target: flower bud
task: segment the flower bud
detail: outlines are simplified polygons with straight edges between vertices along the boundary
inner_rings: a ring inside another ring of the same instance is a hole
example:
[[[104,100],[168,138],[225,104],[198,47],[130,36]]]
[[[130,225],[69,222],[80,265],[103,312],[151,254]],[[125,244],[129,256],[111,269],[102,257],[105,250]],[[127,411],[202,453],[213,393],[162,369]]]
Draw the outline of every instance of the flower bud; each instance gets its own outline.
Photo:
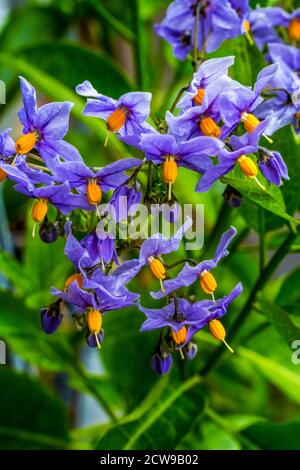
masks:
[[[52,243],[56,241],[58,237],[59,233],[56,224],[49,221],[47,217],[46,217],[42,224],[40,225],[39,234],[41,240],[46,243]]]
[[[63,316],[61,312],[60,307],[61,299],[58,299],[57,301],[47,307],[43,307],[40,312],[41,316],[41,324],[43,329],[45,333],[50,335],[56,331],[62,322]]]
[[[151,363],[151,364],[153,371],[162,376],[163,375],[167,373],[171,369],[173,361],[172,356],[172,355],[161,348],[152,356]]]
[[[192,360],[194,359],[197,353],[198,349],[197,344],[191,341],[185,345],[182,350],[184,355],[187,359]]]
[[[231,186],[227,185],[223,194],[225,201],[229,206],[233,208],[237,208],[241,206],[243,197],[241,193]]]

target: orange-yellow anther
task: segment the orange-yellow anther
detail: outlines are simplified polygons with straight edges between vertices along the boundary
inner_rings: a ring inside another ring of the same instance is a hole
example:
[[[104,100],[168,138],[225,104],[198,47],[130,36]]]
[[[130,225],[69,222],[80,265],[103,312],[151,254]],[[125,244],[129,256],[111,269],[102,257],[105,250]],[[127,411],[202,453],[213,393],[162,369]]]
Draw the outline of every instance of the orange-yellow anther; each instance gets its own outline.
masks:
[[[222,341],[225,339],[226,335],[226,331],[224,327],[220,321],[216,319],[209,321],[209,328],[213,336],[218,340]]]
[[[150,268],[153,274],[157,279],[161,280],[165,279],[166,275],[166,271],[164,266],[160,260],[152,257],[149,257],[148,261],[150,266]]]
[[[95,334],[99,333],[101,329],[102,325],[102,316],[100,312],[91,308],[92,309],[88,310],[87,317],[87,325],[90,332],[90,333]]]
[[[22,136],[17,140],[15,145],[16,147],[16,152],[21,155],[29,153],[34,147],[37,141],[37,134],[35,133],[27,133]]]
[[[176,181],[178,174],[178,167],[174,157],[172,156],[167,156],[166,159],[163,164],[162,168],[163,178],[166,184],[167,183],[173,183]]]
[[[203,134],[207,136],[214,137],[218,138],[220,136],[221,132],[221,130],[214,120],[210,117],[205,117],[207,118],[203,118],[200,122],[200,129],[203,133]]]
[[[7,174],[1,167],[0,169],[0,182],[4,181],[7,175]]]
[[[244,20],[243,22],[243,26],[246,32],[249,33],[251,29],[250,24],[248,20]]]
[[[253,114],[244,112],[245,113],[242,113],[241,119],[244,125],[245,130],[249,133],[252,133],[255,129],[260,123],[259,119],[254,116]]]
[[[87,187],[86,194],[89,204],[94,205],[99,205],[102,199],[102,192],[100,187],[96,180],[92,179],[88,181]]]
[[[230,347],[226,341],[226,331],[224,327],[220,321],[216,319],[209,321],[209,328],[213,336],[218,340],[223,342],[230,352],[232,353],[234,352],[232,348]]]
[[[289,36],[292,41],[298,41],[300,38],[300,20],[299,18],[296,18],[292,19],[288,26],[288,32]]]
[[[64,286],[64,289],[67,290],[71,283],[75,281],[77,282],[79,288],[82,288],[83,286],[83,281],[82,274],[80,273],[76,273],[71,275],[66,279]]]
[[[183,326],[180,330],[176,332],[177,331],[172,330],[172,338],[174,342],[178,345],[181,345],[185,343],[187,334],[187,330],[185,326]]]
[[[32,208],[31,216],[34,222],[39,223],[41,223],[44,219],[48,211],[48,205],[47,200],[43,199],[38,199],[40,200],[36,201]]]
[[[126,109],[124,108],[118,108],[110,114],[110,115],[107,119],[106,126],[107,124],[107,129],[112,132],[117,132],[122,128],[126,121]]]
[[[257,176],[258,172],[257,166],[255,164],[252,160],[252,159],[244,155],[243,155],[237,160],[244,175],[245,175],[249,178],[254,178]]]
[[[196,104],[198,105],[202,105],[205,95],[205,89],[199,88],[198,87],[197,93],[194,97],[193,99]]]
[[[295,119],[300,120],[300,112],[297,112],[295,115]]]
[[[205,271],[200,274],[200,284],[203,290],[206,294],[211,294],[215,291],[217,287],[217,283],[215,278],[209,271]]]

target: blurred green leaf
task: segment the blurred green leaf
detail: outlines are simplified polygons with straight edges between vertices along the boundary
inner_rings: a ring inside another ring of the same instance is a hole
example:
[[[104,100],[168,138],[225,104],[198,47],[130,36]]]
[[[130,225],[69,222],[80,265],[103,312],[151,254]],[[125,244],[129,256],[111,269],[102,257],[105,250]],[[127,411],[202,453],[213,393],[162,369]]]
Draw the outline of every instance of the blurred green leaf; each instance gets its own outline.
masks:
[[[294,324],[289,315],[283,308],[281,308],[274,304],[264,301],[260,300],[257,304],[257,308],[259,312],[266,316],[269,321],[275,328],[285,341],[290,349],[294,340],[300,338],[300,329]]]
[[[15,259],[15,258],[12,254],[2,251],[0,253],[0,271],[5,277],[12,285],[16,292],[23,295],[31,291],[31,280],[26,269],[24,265]]]
[[[300,266],[293,271],[289,274],[287,276],[282,284],[280,289],[276,298],[276,303],[282,306],[285,306],[295,302],[299,302],[300,300],[299,280],[300,278]]]
[[[260,449],[267,450],[300,450],[300,442],[299,438],[300,432],[300,418],[296,419],[285,423],[280,423],[264,422],[255,424],[247,429],[243,433],[249,440],[257,445]]]
[[[300,378],[299,374],[295,373],[269,358],[263,356],[251,350],[239,347],[239,354],[257,366],[262,375],[264,375],[268,380],[291,400],[300,405],[300,396],[299,392],[300,386]],[[272,347],[271,343],[269,347]]]
[[[36,67],[41,71],[51,75],[55,69],[55,78],[75,92],[75,87],[79,84],[88,79],[99,92],[116,98],[132,89],[132,85],[119,66],[109,57],[103,53],[97,52],[82,45],[70,42],[60,43],[51,42],[36,45],[22,50],[19,54],[22,59]]]
[[[0,448],[3,449],[65,449],[69,446],[68,428],[66,416],[66,411],[62,403],[36,381],[24,375],[17,374],[7,367],[1,367],[0,372],[1,403],[0,412]]]
[[[140,419],[125,418],[123,423],[111,428],[100,440],[96,447],[98,450],[103,449],[122,449],[126,450],[151,449],[155,450],[166,449],[174,449],[185,434],[189,432],[201,417],[204,407],[205,402],[201,388],[199,388],[200,378],[196,376],[191,378],[179,386],[170,385],[166,387],[160,395],[156,397],[152,407],[148,413],[142,415]]]

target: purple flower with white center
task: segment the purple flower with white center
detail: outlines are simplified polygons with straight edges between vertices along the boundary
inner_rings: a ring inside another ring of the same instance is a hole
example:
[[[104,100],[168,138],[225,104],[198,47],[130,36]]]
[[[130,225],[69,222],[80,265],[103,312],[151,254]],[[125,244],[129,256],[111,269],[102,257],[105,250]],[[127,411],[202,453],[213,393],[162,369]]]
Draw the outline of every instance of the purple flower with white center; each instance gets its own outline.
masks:
[[[152,357],[151,362],[151,366],[154,372],[161,376],[166,374],[167,373],[168,373],[172,366],[173,362],[172,355],[168,352],[166,352],[161,346],[155,353]]]
[[[42,328],[46,334],[50,334],[49,335],[53,333],[57,330],[61,323],[63,318],[60,307],[61,300],[60,299],[47,307],[43,307],[40,312],[41,318],[41,324]]]
[[[218,163],[207,170],[198,183],[195,192],[207,192],[213,184],[223,176],[233,170],[236,164],[238,163],[242,171],[247,177],[255,179],[256,183],[263,189],[265,189],[261,184],[256,177],[256,174],[249,174],[246,163],[250,162],[248,155],[254,153],[258,150],[258,145],[261,135],[264,135],[265,130],[268,126],[270,121],[266,120],[258,124],[251,134],[245,134],[241,137],[232,136],[230,142],[230,147],[234,149],[233,151],[223,148],[219,154]]]
[[[282,184],[282,178],[288,180],[289,180],[288,169],[280,153],[263,147],[259,147],[258,156],[258,164],[261,171],[264,175],[267,180],[276,185],[279,186]]]
[[[96,171],[94,171],[82,162],[66,162],[58,166],[53,174],[57,182],[62,182],[67,180],[72,188],[76,188],[77,191],[83,195],[82,202],[85,210],[92,210],[100,204],[102,197],[102,193],[118,187],[128,180],[128,175],[126,175],[125,171],[142,165],[144,161],[134,158],[128,158],[123,160],[119,160],[108,165]]]
[[[177,180],[177,166],[185,167],[202,174],[212,166],[210,155],[217,155],[224,144],[217,139],[201,136],[185,142],[178,142],[172,135],[160,134],[148,134],[141,137],[141,149],[145,152],[147,160],[151,160],[156,165],[162,163],[163,177],[169,188],[168,199],[171,199],[172,184]]]
[[[237,232],[235,228],[231,227],[228,231],[224,232],[221,238],[215,253],[212,259],[203,261],[195,266],[191,266],[187,262],[175,279],[166,280],[164,283],[164,292],[159,291],[150,293],[153,298],[159,299],[175,291],[181,287],[187,287],[194,283],[198,278],[202,278],[213,269],[217,267],[219,262],[225,257],[229,255],[228,247]]]
[[[298,48],[279,43],[277,44],[270,44],[268,50],[267,59],[274,63],[279,63],[282,68],[287,67],[294,72],[298,73],[300,69],[300,51]]]
[[[228,74],[228,68],[234,64],[234,56],[217,59],[209,59],[202,63],[196,73],[194,73],[193,78],[186,92],[177,104],[177,108],[185,110],[193,106],[200,106],[205,103],[204,109],[208,109],[208,99],[206,95],[206,89],[210,86],[214,87],[219,78]]]
[[[2,160],[6,160],[10,157],[14,156],[16,152],[15,144],[14,140],[10,137],[9,132],[10,134],[11,129],[7,129],[7,130],[1,132],[0,135],[0,159]]]
[[[122,277],[127,276],[128,280],[132,279],[140,271],[142,267],[148,264],[153,274],[160,282],[162,291],[164,291],[163,281],[166,276],[166,271],[164,265],[158,258],[161,254],[168,254],[177,250],[185,233],[192,227],[192,220],[188,216],[186,221],[171,238],[167,238],[159,233],[144,241],[140,248],[139,259],[135,259],[124,262],[121,267],[116,270],[115,272],[117,276],[123,275]]]
[[[38,108],[36,98],[36,91],[28,81],[20,76],[21,87],[23,102],[23,107],[18,114],[23,127],[24,136],[17,140],[16,145],[16,151],[20,154],[28,154],[34,147],[44,160],[46,164],[50,169],[54,168],[62,159],[68,161],[72,160],[81,161],[81,157],[77,149],[67,142],[63,140],[68,131],[70,111],[73,105],[71,102],[53,103],[46,104]]]
[[[275,75],[269,77],[265,84],[265,94],[272,96],[261,104],[256,111],[258,117],[263,118],[270,116],[270,121],[267,130],[267,134],[273,134],[277,130],[292,123],[296,132],[299,133],[300,129],[299,115],[300,109],[300,80],[297,74],[284,64],[277,64],[277,71]]]
[[[94,89],[90,82],[86,81],[76,87],[76,92],[80,95],[88,98],[86,106],[83,112],[84,115],[97,117],[106,120],[106,124],[108,131],[124,136],[128,136],[142,133],[148,126],[146,122],[150,114],[150,109],[151,93],[139,92],[130,92],[123,95],[117,100],[101,94]]]
[[[122,185],[115,189],[111,198],[108,205],[107,209],[112,217],[117,223],[129,217],[134,217],[137,210],[137,205],[141,203],[142,199],[142,194],[140,190],[140,186],[138,182],[133,183],[129,182]]]
[[[248,133],[252,133],[259,124],[258,119],[252,114],[263,101],[263,99],[260,95],[263,90],[267,87],[278,72],[279,66],[278,64],[272,64],[272,65],[265,67],[258,75],[253,91],[249,88],[240,85],[239,87],[231,88],[219,97],[219,101],[221,116],[222,120],[229,129],[234,130],[240,122],[243,122],[245,128]]]

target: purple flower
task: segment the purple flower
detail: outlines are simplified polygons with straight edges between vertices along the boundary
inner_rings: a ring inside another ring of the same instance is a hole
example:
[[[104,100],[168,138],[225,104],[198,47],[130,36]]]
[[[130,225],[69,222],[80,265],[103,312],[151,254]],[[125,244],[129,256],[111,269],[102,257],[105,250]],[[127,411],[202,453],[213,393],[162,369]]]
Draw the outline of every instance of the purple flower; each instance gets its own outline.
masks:
[[[298,73],[300,69],[300,50],[295,47],[278,43],[276,44],[269,44],[267,59],[274,63],[279,63],[283,68],[286,66],[294,72]]]
[[[255,10],[251,10],[247,19],[249,26],[249,33],[251,33],[257,46],[261,50],[263,50],[265,46],[271,44],[280,42],[281,40],[275,30],[273,25],[264,8],[256,8]]]
[[[50,169],[54,167],[60,162],[61,158],[68,161],[72,160],[81,161],[81,156],[75,147],[63,140],[68,131],[70,111],[73,105],[71,102],[53,103],[49,103],[37,108],[36,92],[29,82],[20,76],[21,87],[23,102],[23,107],[18,114],[23,127],[24,136],[17,140],[16,145],[16,151],[20,154],[27,154],[34,148],[36,148]]]
[[[41,322],[42,328],[46,334],[51,334],[55,332],[58,328],[62,322],[63,316],[60,310],[60,305],[61,301],[60,299],[47,307],[43,307],[40,312],[41,318]]]
[[[36,186],[31,182],[26,173],[21,170],[22,163],[19,165],[11,166],[13,165],[2,164],[1,167],[7,174],[8,178],[12,179],[16,183],[14,187],[16,191],[21,193],[28,197],[37,199],[45,212],[44,217],[40,220],[36,220],[33,216],[33,219],[38,223],[43,220],[47,212],[47,206],[48,202],[52,203],[55,207],[65,215],[78,208],[84,208],[81,196],[76,194],[71,193],[71,189],[68,181],[65,181],[63,184],[55,185],[51,177],[41,171],[38,174],[39,182],[45,184],[45,186],[39,187]]]
[[[82,200],[82,204],[86,210],[92,210],[101,203],[102,193],[116,188],[124,183],[128,178],[125,171],[143,164],[143,161],[135,158],[128,158],[123,160],[119,160],[108,165],[97,171],[94,171],[82,162],[66,162],[59,165],[56,169],[54,175],[57,182],[62,182],[67,180],[72,188],[76,188],[77,191],[83,195]]]
[[[99,344],[101,345],[104,339],[104,330],[102,329],[101,328],[100,332],[95,334],[88,331],[86,333],[86,341],[88,346],[92,348],[99,348]],[[97,340],[96,338],[97,335]]]
[[[192,341],[190,341],[184,346],[182,350],[184,355],[188,360],[192,360],[196,357],[198,349],[197,344]]]
[[[196,192],[205,192],[220,178],[231,171],[238,162],[243,173],[250,178],[256,178],[257,170],[251,166],[251,171],[249,174],[249,169],[247,163],[250,163],[247,155],[254,153],[258,150],[258,144],[260,137],[268,126],[269,124],[269,120],[265,120],[256,126],[256,128],[249,134],[245,134],[241,137],[232,136],[230,143],[231,147],[237,150],[230,151],[225,148],[221,150],[219,154],[218,163],[207,170],[198,183],[196,187]]]
[[[141,149],[145,152],[147,160],[151,160],[155,164],[162,164],[163,175],[164,181],[169,185],[169,190],[168,199],[171,200],[171,190],[172,184],[177,180],[177,167],[182,166],[198,172],[202,174],[212,166],[210,155],[216,155],[220,150],[223,145],[223,143],[217,139],[206,137],[198,137],[188,141],[178,143],[174,136],[163,134],[148,134],[141,137]]]
[[[261,171],[264,175],[267,180],[276,185],[279,186],[282,184],[281,178],[289,180],[288,171],[287,167],[280,153],[263,147],[259,147],[258,158],[258,164]]]
[[[185,110],[193,106],[199,106],[205,111],[208,107],[207,88],[211,86],[212,90],[213,90],[217,83],[218,79],[228,73],[228,69],[234,62],[234,56],[217,59],[211,59],[207,60],[201,64],[198,70],[194,75],[189,87],[184,95],[178,103],[177,108]],[[203,103],[204,107],[202,108]]]
[[[76,90],[79,95],[89,98],[83,113],[88,116],[94,116],[106,120],[107,129],[111,132],[118,133],[122,136],[127,136],[139,134],[148,126],[146,121],[150,113],[150,109],[151,93],[137,92],[132,92],[124,94],[117,100],[101,94],[94,89],[90,82],[86,81],[76,87]]]
[[[284,64],[277,64],[277,70],[275,74],[266,78],[264,94],[272,96],[257,108],[257,115],[261,118],[270,117],[270,121],[267,130],[267,134],[272,134],[277,130],[289,124],[293,124],[296,132],[300,131],[299,121],[300,103],[300,80],[297,74]]]
[[[183,337],[184,341],[178,345],[180,349],[187,344],[197,332],[212,320],[217,319],[226,314],[229,305],[242,291],[242,286],[240,282],[229,295],[215,301],[209,300],[203,300],[193,303],[181,297],[175,301],[173,297],[168,305],[160,309],[150,309],[139,305],[139,308],[147,317],[141,327],[141,332],[167,327],[171,328],[172,332],[179,333],[183,328],[189,327]]]
[[[263,90],[267,87],[278,72],[279,64],[272,64],[261,71],[257,78],[253,91],[250,89],[241,85],[239,87],[231,88],[219,97],[219,103],[221,111],[221,117],[226,126],[232,130],[241,122],[243,122],[245,128],[248,133],[252,133],[259,124],[258,119],[252,114],[263,101],[263,99],[260,95]]]
[[[14,156],[16,152],[15,143],[13,139],[9,136],[11,129],[7,129],[7,130],[1,132],[0,135],[0,159],[3,160],[7,160],[9,156],[10,157]]]
[[[130,260],[123,263],[115,272],[118,277],[121,273],[122,276],[126,275],[128,280],[136,276],[142,267],[148,264],[153,274],[160,282],[162,291],[164,291],[163,281],[166,276],[166,271],[164,265],[158,258],[161,254],[168,254],[177,250],[178,249],[185,232],[189,230],[192,225],[192,220],[188,217],[186,222],[179,228],[172,238],[168,239],[159,233],[144,241],[140,248],[139,259]]]
[[[161,348],[158,349],[152,357],[151,361],[151,365],[154,372],[155,372],[159,375],[165,375],[171,369],[173,362],[172,355]]]
[[[173,292],[183,286],[187,287],[194,283],[195,281],[206,273],[217,267],[218,263],[225,257],[229,254],[228,249],[227,249],[232,240],[236,234],[236,229],[232,226],[228,231],[224,232],[221,238],[218,246],[215,253],[214,257],[210,260],[206,260],[201,262],[195,266],[191,266],[187,262],[178,275],[174,279],[166,280],[164,283],[164,292],[159,291],[150,293],[153,298],[159,299]]]
[[[141,203],[142,197],[142,192],[141,194],[139,183],[130,183],[130,182],[122,185],[115,189],[107,207],[108,212],[110,213],[112,217],[117,223],[129,217],[134,217],[137,209],[137,205]]]

